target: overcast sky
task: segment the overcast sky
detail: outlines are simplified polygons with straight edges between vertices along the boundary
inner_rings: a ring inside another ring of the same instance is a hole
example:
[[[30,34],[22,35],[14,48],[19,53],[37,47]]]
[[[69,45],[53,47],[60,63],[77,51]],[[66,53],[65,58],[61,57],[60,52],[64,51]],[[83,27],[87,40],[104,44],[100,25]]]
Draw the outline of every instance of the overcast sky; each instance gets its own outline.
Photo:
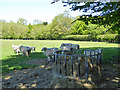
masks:
[[[83,14],[78,11],[71,11],[67,5],[67,7],[63,7],[63,4],[60,2],[59,2],[52,4],[50,3],[54,0],[0,0],[0,19],[4,20],[8,22],[12,20],[12,21],[16,22],[19,18],[22,18],[27,19],[28,23],[33,23],[34,19],[39,19],[37,20],[45,21],[49,23],[51,23],[53,18],[57,15],[62,13],[66,10],[69,10],[71,15],[71,16],[75,17],[81,14]]]

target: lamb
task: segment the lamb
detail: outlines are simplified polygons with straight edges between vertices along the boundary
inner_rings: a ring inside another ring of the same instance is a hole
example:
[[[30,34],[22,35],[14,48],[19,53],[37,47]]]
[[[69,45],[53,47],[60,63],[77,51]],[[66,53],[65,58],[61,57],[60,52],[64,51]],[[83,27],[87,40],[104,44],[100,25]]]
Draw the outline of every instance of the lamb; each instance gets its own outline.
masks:
[[[41,51],[45,51],[44,52],[43,54],[47,56],[48,60],[49,62],[50,60],[51,55],[53,57],[54,52],[60,49],[56,48],[49,48],[43,47]]]

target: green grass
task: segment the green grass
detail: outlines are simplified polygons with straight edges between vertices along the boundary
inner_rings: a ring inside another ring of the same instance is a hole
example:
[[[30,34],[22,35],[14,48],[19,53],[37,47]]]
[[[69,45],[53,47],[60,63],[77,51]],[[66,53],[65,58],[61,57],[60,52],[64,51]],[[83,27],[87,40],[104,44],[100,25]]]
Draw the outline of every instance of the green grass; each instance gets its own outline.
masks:
[[[2,72],[5,73],[3,72],[7,72],[17,69],[22,69],[31,67],[35,67],[35,65],[28,65],[23,63],[23,61],[32,60],[43,58],[47,57],[43,55],[43,51],[42,53],[41,50],[43,47],[47,47],[49,48],[53,47],[57,47],[59,48],[62,42],[63,43],[71,43],[75,44],[75,43],[80,45],[80,49],[93,49],[102,48],[103,50],[103,62],[107,62],[116,61],[118,60],[118,51],[120,48],[118,48],[118,44],[113,43],[99,42],[83,41],[78,41],[62,40],[0,40],[1,44],[2,47],[0,47],[1,53],[2,51],[1,55],[0,60],[2,60]],[[38,53],[34,54],[30,54],[30,57],[27,57],[14,54],[12,47],[11,46],[13,45],[20,45],[31,46],[35,46],[36,48],[36,52]]]

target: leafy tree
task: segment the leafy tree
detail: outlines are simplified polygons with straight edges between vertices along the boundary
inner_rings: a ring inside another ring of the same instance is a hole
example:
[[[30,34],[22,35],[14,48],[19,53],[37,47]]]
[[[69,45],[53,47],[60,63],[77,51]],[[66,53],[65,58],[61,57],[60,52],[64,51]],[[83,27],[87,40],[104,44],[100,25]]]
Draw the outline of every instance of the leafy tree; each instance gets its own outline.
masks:
[[[71,34],[76,35],[77,34],[81,34],[82,35],[86,29],[86,26],[84,22],[82,21],[76,21],[75,23],[71,28]]]
[[[43,23],[43,22],[37,19],[35,19],[33,23],[37,25],[39,25]]]
[[[70,33],[69,31],[70,25],[71,27],[72,18],[67,15],[66,17],[66,13],[64,14],[65,13],[61,14],[60,14],[54,18],[52,22],[49,26],[50,28],[49,27],[51,37],[54,39],[57,39],[61,37],[62,36],[66,35]]]
[[[16,22],[24,25],[28,24],[27,23],[27,20],[22,18],[18,18],[20,19]]]
[[[79,10],[84,12],[87,14],[82,15],[73,22],[75,22],[77,20],[82,20],[86,22],[86,24],[88,24],[88,20],[89,21],[94,24],[104,25],[104,26],[108,25],[113,26],[107,30],[111,30],[119,32],[120,31],[119,27],[120,29],[119,21],[120,23],[120,1],[118,2],[109,2],[111,1],[107,2],[96,2],[96,0],[92,0],[95,2],[76,2],[76,0],[74,1],[75,0],[70,1],[66,1],[62,0],[62,4],[63,2],[64,6],[68,6],[68,5],[72,7],[70,9],[73,11]],[[100,15],[97,15],[93,16],[92,17],[93,13],[97,13],[100,12]],[[53,0],[52,4],[53,3],[60,1],[61,0]]]
[[[48,25],[48,22],[43,22],[43,25]]]

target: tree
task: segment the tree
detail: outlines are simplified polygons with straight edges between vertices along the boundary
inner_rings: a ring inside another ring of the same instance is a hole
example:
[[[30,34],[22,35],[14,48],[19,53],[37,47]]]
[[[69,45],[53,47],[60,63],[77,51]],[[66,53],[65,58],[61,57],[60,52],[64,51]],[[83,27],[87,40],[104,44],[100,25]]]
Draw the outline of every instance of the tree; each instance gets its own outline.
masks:
[[[62,4],[63,2],[64,6],[68,6],[68,5],[72,7],[70,9],[73,11],[79,10],[84,12],[87,14],[84,14],[77,18],[74,22],[78,20],[82,20],[85,21],[86,24],[88,24],[88,20],[89,21],[94,24],[96,23],[97,24],[106,26],[110,25],[108,26],[113,26],[107,30],[109,30],[112,29],[113,31],[116,30],[119,32],[120,31],[119,27],[120,29],[120,22],[119,24],[120,20],[120,1],[118,2],[96,2],[96,0],[92,0],[95,2],[74,2],[77,0],[73,0],[70,2],[71,1],[64,2],[66,1],[62,0]],[[93,13],[97,13],[100,12],[100,15],[97,15],[93,16]],[[55,0],[51,3],[54,3],[59,1],[61,0]]]
[[[48,22],[43,22],[43,25],[48,25]]]
[[[50,28],[49,27],[51,37],[54,39],[57,39],[61,37],[62,36],[70,34],[69,33],[69,29],[71,25],[72,19],[70,16],[71,15],[67,15],[66,17],[66,12],[62,14],[60,14],[54,18],[52,22],[49,26]]]
[[[27,20],[22,18],[19,18],[18,22],[16,23],[22,23],[20,24],[26,25],[27,24]]]
[[[72,28],[71,26],[71,34],[76,35],[77,34],[81,34],[81,36],[86,28],[86,26],[84,22],[82,21],[76,21],[74,25],[73,26]]]
[[[43,23],[43,22],[37,19],[35,19],[34,22],[34,24],[39,25]]]

